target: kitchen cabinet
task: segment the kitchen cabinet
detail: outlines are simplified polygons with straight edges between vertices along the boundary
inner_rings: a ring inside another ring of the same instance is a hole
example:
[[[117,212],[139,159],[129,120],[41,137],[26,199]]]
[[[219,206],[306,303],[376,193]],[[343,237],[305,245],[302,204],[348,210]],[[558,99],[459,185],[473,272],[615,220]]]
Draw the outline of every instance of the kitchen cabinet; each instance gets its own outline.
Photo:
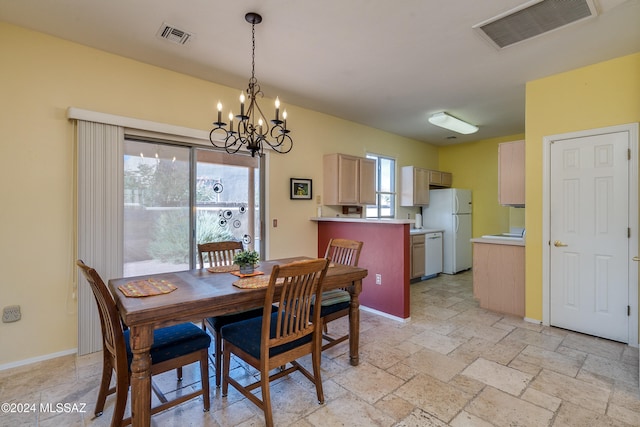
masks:
[[[525,140],[517,141],[499,144],[498,149],[498,197],[500,205],[505,205],[519,207],[525,207]]]
[[[429,202],[429,170],[412,166],[404,166],[401,170],[401,189],[400,202],[401,206],[416,206],[427,205]]]
[[[323,192],[325,205],[363,205],[376,203],[375,184],[375,160],[337,153],[325,155],[323,161],[323,177],[324,185]]]
[[[481,243],[473,241],[473,295],[479,302],[480,307],[493,311],[524,317],[525,313],[525,248],[523,244]]]
[[[446,172],[433,170],[429,170],[429,186],[439,188],[450,188],[452,184],[452,175],[450,172]]]
[[[412,279],[421,277],[425,275],[426,258],[425,241],[425,234],[417,234],[411,235],[410,260],[410,278]]]

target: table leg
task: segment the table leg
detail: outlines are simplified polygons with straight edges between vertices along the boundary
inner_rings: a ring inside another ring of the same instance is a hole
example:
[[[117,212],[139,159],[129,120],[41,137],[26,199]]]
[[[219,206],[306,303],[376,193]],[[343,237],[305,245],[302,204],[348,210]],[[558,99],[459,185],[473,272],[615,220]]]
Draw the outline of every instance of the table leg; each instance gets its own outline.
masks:
[[[133,358],[131,365],[131,397],[132,427],[145,427],[150,425],[151,393],[151,361],[149,351],[153,343],[153,328],[150,324],[143,326],[132,326],[130,333],[130,342]]]
[[[351,296],[349,319],[349,336],[350,358],[350,364],[356,367],[359,363],[359,326],[360,322],[359,301],[359,296],[362,286],[361,281],[355,281],[351,287],[348,288]]]

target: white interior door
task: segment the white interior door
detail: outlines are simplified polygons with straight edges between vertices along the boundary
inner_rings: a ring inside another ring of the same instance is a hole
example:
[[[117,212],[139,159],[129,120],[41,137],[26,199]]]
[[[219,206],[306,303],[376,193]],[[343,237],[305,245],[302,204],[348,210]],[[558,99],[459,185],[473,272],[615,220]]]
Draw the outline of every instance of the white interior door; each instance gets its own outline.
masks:
[[[551,325],[623,342],[629,342],[629,261],[631,257],[629,251],[629,136],[628,132],[614,132],[553,141],[550,148],[550,307],[549,320]]]

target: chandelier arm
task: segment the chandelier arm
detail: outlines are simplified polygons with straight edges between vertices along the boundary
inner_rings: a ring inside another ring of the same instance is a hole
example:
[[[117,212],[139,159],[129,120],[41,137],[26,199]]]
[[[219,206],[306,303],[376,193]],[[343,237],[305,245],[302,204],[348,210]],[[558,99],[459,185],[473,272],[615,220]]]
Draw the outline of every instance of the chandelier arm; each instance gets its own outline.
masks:
[[[228,133],[223,127],[219,126],[218,126],[211,130],[211,131],[209,135],[209,138],[212,145],[218,148],[225,148],[226,141],[228,137]],[[224,135],[224,137],[220,138],[215,138],[214,136],[215,134]],[[218,145],[221,144],[223,145]]]
[[[238,152],[242,146],[243,144],[240,138],[237,137],[234,131],[234,134],[230,134],[225,140],[225,150],[230,154],[234,154]]]
[[[258,119],[262,118],[263,122],[263,129],[266,127],[265,131],[261,133],[261,135],[265,135],[269,133],[271,129],[269,125],[269,121],[264,114],[261,109],[257,102],[255,102],[253,106],[254,107],[256,108],[259,114]],[[253,122],[253,123],[255,127],[255,118]]]
[[[269,144],[274,151],[281,154],[285,154],[290,152],[293,146],[293,141],[291,137],[286,133],[281,133],[276,139],[277,143],[278,144],[274,145]]]

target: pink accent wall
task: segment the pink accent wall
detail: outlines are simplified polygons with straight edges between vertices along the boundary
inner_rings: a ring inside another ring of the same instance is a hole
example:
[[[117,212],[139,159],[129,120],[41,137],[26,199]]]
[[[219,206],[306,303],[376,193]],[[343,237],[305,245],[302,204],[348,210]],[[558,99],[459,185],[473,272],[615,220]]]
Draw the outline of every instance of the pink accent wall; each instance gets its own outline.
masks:
[[[318,256],[323,257],[330,238],[343,238],[362,241],[363,245],[359,262],[359,267],[368,269],[368,275],[363,281],[363,289],[360,295],[360,304],[367,307],[401,318],[410,318],[409,263],[410,249],[409,224],[391,224],[348,222],[318,221]],[[382,285],[376,285],[375,281],[376,274],[382,274]]]

